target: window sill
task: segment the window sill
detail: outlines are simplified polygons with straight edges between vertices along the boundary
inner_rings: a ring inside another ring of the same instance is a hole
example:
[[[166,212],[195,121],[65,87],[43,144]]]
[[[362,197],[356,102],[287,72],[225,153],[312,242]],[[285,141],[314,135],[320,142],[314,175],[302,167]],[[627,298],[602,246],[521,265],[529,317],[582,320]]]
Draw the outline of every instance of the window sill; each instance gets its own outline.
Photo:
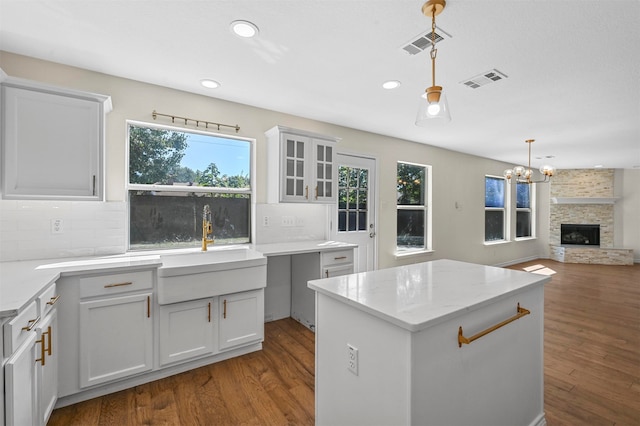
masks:
[[[512,242],[508,240],[497,240],[495,241],[485,241],[483,244],[486,246],[495,245],[506,244]]]
[[[418,249],[414,250],[410,250],[396,251],[395,254],[395,258],[402,258],[417,255],[423,255],[427,254],[430,255],[435,252],[433,251],[435,250],[421,249]]]
[[[533,236],[531,237],[523,237],[515,238],[514,242],[515,241],[517,242],[521,241],[536,240],[537,240],[537,237]]]

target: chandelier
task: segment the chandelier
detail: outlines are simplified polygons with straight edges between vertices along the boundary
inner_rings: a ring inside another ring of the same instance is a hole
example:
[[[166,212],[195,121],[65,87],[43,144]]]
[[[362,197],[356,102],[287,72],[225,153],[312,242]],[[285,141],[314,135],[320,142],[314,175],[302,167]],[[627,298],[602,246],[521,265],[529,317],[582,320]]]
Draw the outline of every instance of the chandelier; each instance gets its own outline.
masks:
[[[543,165],[539,170],[543,177],[543,180],[533,180],[533,172],[531,168],[531,145],[534,141],[534,139],[530,139],[525,141],[528,145],[528,165],[526,168],[522,166],[516,166],[511,169],[505,170],[503,174],[509,183],[525,183],[529,184],[534,183],[545,183],[550,181],[550,178],[555,174],[555,168],[550,165]]]
[[[422,6],[422,13],[426,16],[430,16],[432,21],[431,38],[431,49],[430,53],[432,73],[432,85],[428,87],[422,97],[415,124],[419,126],[426,126],[431,119],[439,119],[446,122],[451,120],[448,104],[442,86],[437,86],[435,80],[435,64],[437,53],[435,46],[435,39],[436,31],[435,16],[439,14],[445,8],[446,0],[429,0]]]

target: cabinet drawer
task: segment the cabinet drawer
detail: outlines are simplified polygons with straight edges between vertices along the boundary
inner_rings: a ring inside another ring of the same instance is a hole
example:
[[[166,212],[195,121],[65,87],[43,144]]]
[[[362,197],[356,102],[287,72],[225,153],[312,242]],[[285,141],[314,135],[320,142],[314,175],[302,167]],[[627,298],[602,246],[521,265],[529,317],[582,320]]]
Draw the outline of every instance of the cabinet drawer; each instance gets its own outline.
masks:
[[[80,298],[116,294],[147,289],[151,289],[153,285],[153,278],[152,271],[141,271],[137,272],[131,272],[119,274],[113,274],[90,277],[79,278]]]
[[[31,329],[35,330],[35,326],[40,319],[38,315],[37,302],[33,301],[19,314],[13,319],[4,325],[4,355],[7,357],[13,353],[30,334]]]
[[[38,298],[38,304],[39,308],[40,316],[43,317],[53,308],[57,301],[59,296],[56,291],[58,286],[54,283],[45,290]]]
[[[346,249],[344,250],[333,251],[327,252],[322,252],[322,267],[341,264],[348,263],[353,263],[353,249]]]

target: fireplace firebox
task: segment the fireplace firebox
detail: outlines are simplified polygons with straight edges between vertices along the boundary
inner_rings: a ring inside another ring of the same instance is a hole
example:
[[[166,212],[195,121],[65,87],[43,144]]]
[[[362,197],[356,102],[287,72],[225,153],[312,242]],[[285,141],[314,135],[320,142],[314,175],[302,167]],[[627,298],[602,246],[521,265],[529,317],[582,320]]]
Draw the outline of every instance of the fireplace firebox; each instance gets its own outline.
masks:
[[[561,244],[585,245],[600,246],[600,225],[596,224],[561,224]]]

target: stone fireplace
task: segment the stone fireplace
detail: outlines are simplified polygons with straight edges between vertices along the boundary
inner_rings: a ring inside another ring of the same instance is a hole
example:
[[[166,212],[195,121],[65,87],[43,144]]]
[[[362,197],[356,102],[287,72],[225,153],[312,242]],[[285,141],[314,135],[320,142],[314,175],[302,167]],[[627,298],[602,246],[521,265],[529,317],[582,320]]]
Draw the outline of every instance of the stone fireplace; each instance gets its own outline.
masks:
[[[614,247],[614,207],[616,199],[614,195],[614,169],[566,169],[560,171],[552,178],[550,189],[550,257],[555,260],[570,263],[625,264],[633,264],[633,250]]]

